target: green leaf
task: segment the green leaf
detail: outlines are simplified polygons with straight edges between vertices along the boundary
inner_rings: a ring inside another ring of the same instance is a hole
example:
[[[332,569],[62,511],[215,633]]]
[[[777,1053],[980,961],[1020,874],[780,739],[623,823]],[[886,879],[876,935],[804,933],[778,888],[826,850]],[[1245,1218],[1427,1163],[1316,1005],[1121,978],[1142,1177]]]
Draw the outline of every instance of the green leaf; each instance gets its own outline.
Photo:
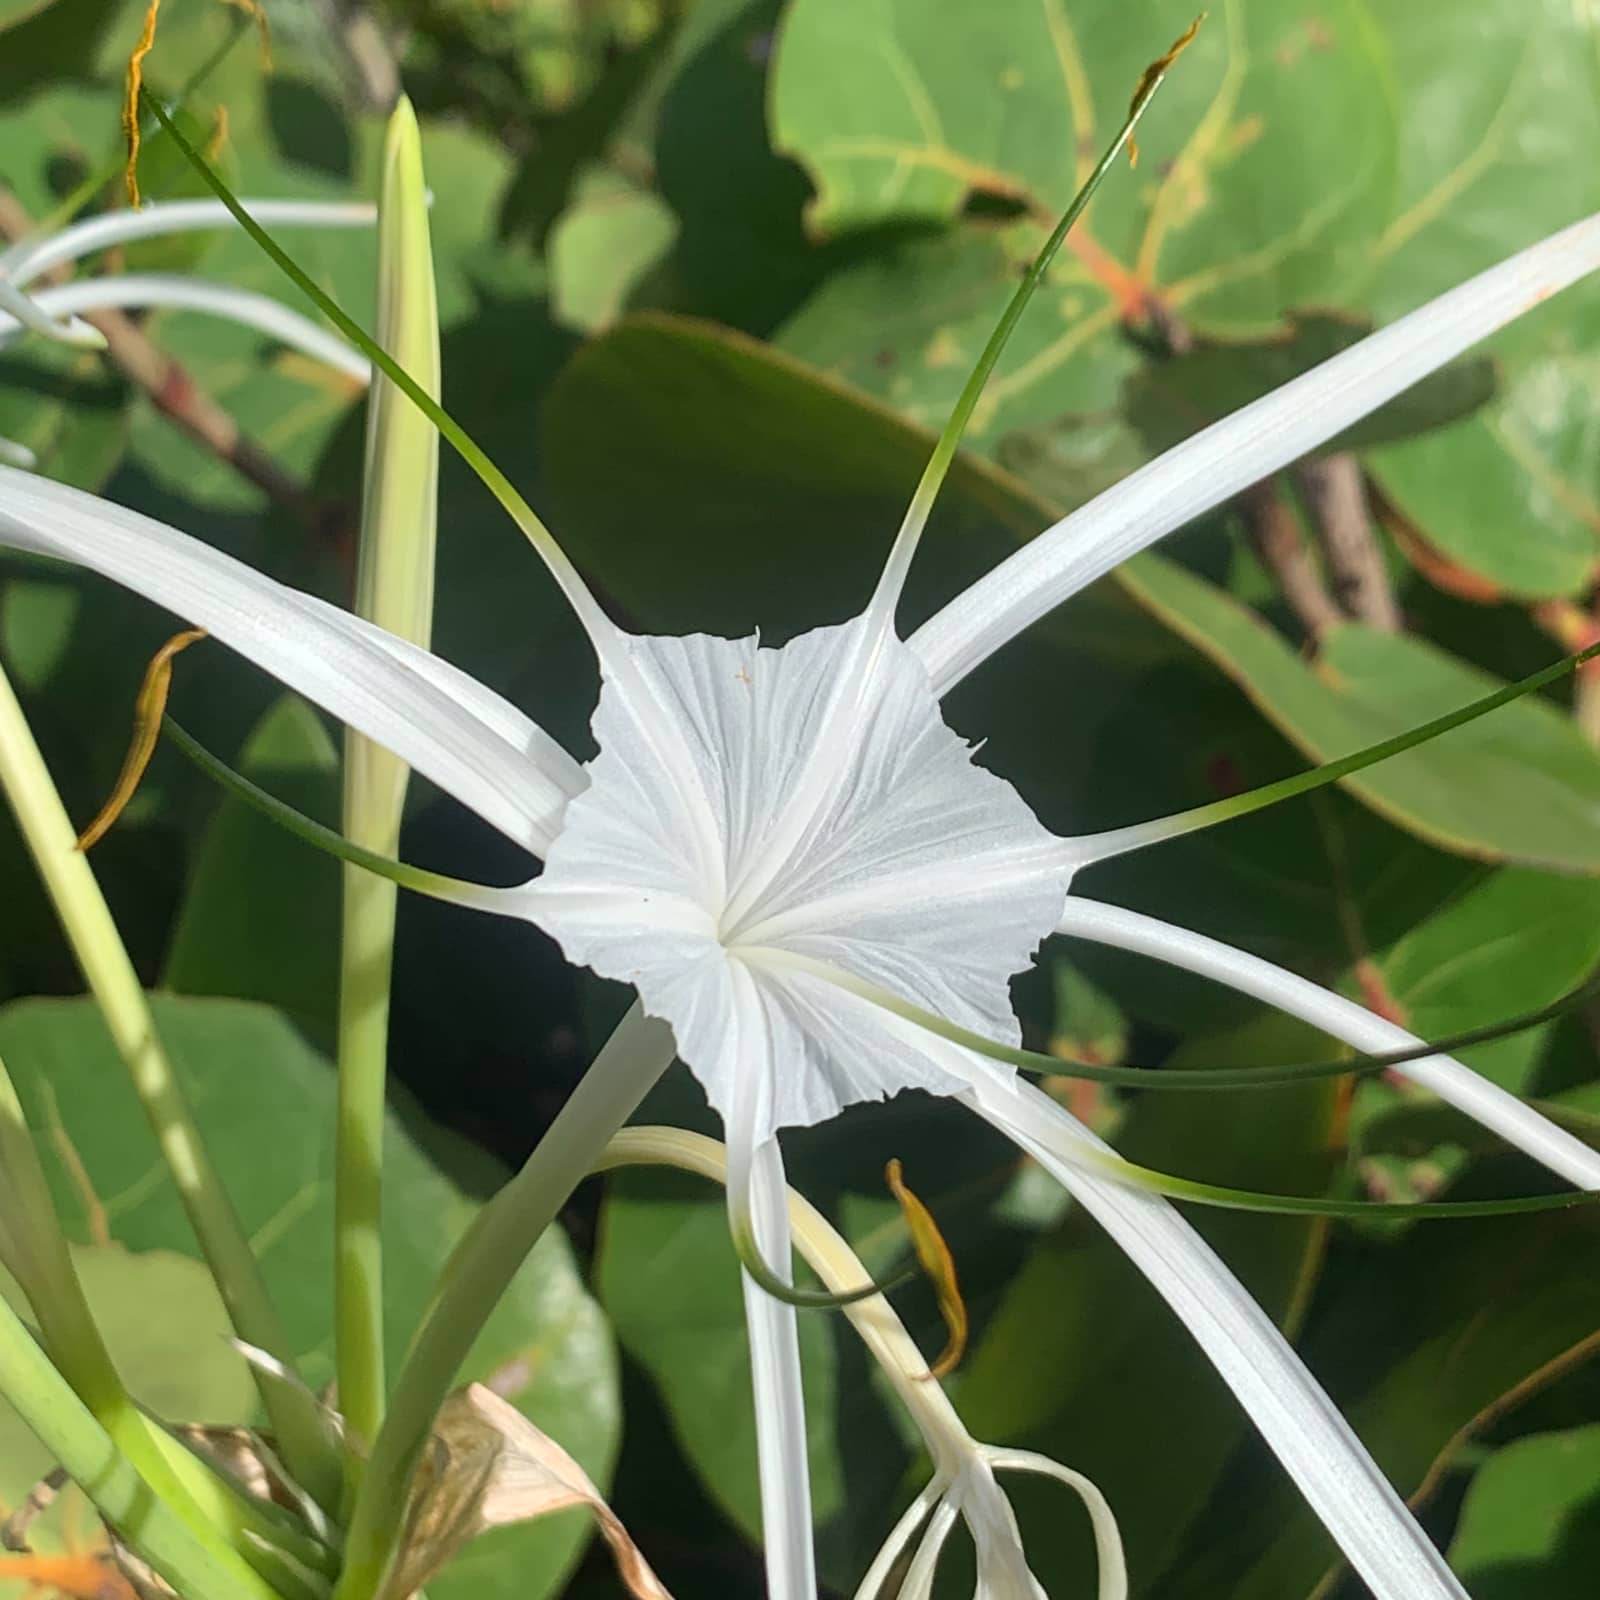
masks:
[[[163,1249],[133,1253],[116,1244],[74,1246],[73,1262],[90,1308],[117,1369],[135,1400],[158,1418],[173,1423],[229,1424],[249,1421],[255,1402],[254,1384],[243,1360],[226,1341],[231,1331],[222,1301],[206,1269],[198,1261]],[[0,1503],[9,1515],[56,1463],[4,1401],[0,1399]],[[69,1487],[52,1508],[29,1528],[29,1543],[42,1553],[105,1549],[105,1540],[87,1503],[74,1487]],[[0,1271],[0,1292],[24,1318],[32,1317],[19,1288]],[[14,1592],[4,1558],[0,1558],[0,1592],[10,1600]]]
[[[1385,39],[1401,86],[1398,205],[1372,250],[1376,275],[1367,300],[1385,320],[1600,205],[1600,185],[1587,155],[1600,137],[1595,16],[1555,0],[1474,0],[1469,29],[1432,7],[1374,7],[1373,26]],[[1600,319],[1600,298],[1590,287],[1569,298],[1542,324],[1530,318],[1496,342],[1507,374],[1500,398],[1483,413],[1442,435],[1384,450],[1369,463],[1388,496],[1431,544],[1481,581],[1519,598],[1572,594],[1592,580],[1596,562],[1597,496],[1589,396],[1597,380],[1593,346]]]
[[[946,362],[962,377],[959,353],[985,334],[1010,288],[1010,264],[1026,261],[1125,107],[1141,71],[1194,17],[1186,0],[1144,6],[1135,28],[1117,8],[1071,6],[1064,0],[1005,0],[955,15],[936,0],[798,0],[788,11],[775,66],[771,117],[776,142],[805,165],[818,191],[807,218],[825,232],[891,221],[952,222],[973,193],[1026,216],[996,239],[984,223],[959,224],[949,240],[886,247],[834,280],[781,336],[786,346],[887,395],[922,419],[948,408]],[[1141,131],[1142,160],[1136,173],[1114,175],[1072,240],[975,418],[974,437],[1041,423],[1063,411],[1105,408],[1131,358],[1114,337],[1118,319],[1141,319],[1157,303],[1199,332],[1262,332],[1296,306],[1346,303],[1360,287],[1368,248],[1388,214],[1395,136],[1385,51],[1360,5],[1292,2],[1263,8],[1232,3],[1209,21],[1171,73]]]
[[[336,1006],[339,923],[339,870],[337,864],[305,846],[233,796],[224,796],[192,855],[189,883],[179,911],[162,983],[178,993],[260,1000],[279,1007],[319,1039],[330,1039]],[[319,714],[296,697],[284,697],[266,714],[243,746],[237,769],[276,796],[328,826],[338,823],[339,753]]]
[[[1565,1431],[1536,1434],[1516,1441],[1495,1452],[1473,1477],[1450,1550],[1451,1563],[1477,1600],[1512,1600],[1536,1594],[1542,1600],[1584,1600],[1592,1593],[1594,1573],[1600,1563],[1600,1525],[1595,1514],[1600,1498],[1600,1423]]]
[[[1396,940],[1377,960],[1389,993],[1401,1008],[1405,1025],[1425,1039],[1463,1031],[1549,1004],[1584,980],[1600,961],[1600,881],[1508,868],[1489,874]],[[1543,1030],[1476,1047],[1464,1055],[1473,1068],[1520,1095],[1536,1092],[1535,1075]]]
[[[1027,222],[995,232],[962,229],[943,236],[894,238],[879,244],[865,260],[834,273],[774,335],[777,346],[850,383],[936,432],[948,415],[1012,290],[1049,230]],[[1017,328],[974,414],[967,436],[975,443],[1070,412],[1096,413],[1114,399],[1120,382],[1135,365],[1135,352],[1116,336],[1117,307],[1069,255],[1076,232],[1064,247],[1065,263],[1053,267]],[[1116,189],[1123,175],[1113,173],[1101,193]]]
[[[659,262],[676,237],[678,224],[670,208],[656,195],[600,167],[580,178],[573,201],[552,228],[548,243],[554,315],[564,324],[590,332],[601,329],[621,314],[635,285]]]
[[[280,1015],[257,1004],[152,996],[155,1018],[213,1158],[233,1196],[308,1382],[319,1387],[331,1377],[333,1070]],[[132,1249],[193,1249],[183,1212],[127,1079],[93,1008],[85,1001],[30,1001],[0,1010],[0,1048],[34,1127],[61,1127],[101,1201],[112,1238]],[[582,1285],[563,1236],[553,1231],[543,1239],[484,1330],[462,1377],[494,1377],[495,1387],[574,1454],[601,1486],[608,1482],[618,1427],[614,1358],[605,1321]],[[398,1095],[386,1129],[386,1323],[391,1349],[404,1349],[448,1252],[504,1172],[489,1158],[432,1127]],[[429,1590],[448,1598],[504,1591],[535,1596],[555,1594],[590,1532],[576,1517],[536,1522],[478,1546]],[[55,1139],[42,1152],[66,1229],[81,1236],[86,1230],[86,1197]]]
[[[1500,687],[1498,681],[1416,638],[1348,624],[1328,633],[1316,668],[1309,666],[1255,615],[1206,581],[1157,556],[1144,555],[1118,569],[1123,584],[1236,680],[1265,715],[1313,760],[1327,760],[1400,732]],[[1390,819],[1447,849],[1492,860],[1510,860],[1566,871],[1600,873],[1600,758],[1558,709],[1542,701],[1524,700],[1344,781],[1347,788]]]
[[[0,0],[0,32],[37,14],[50,4],[53,0]]]
[[[72,1245],[72,1260],[91,1311],[113,1361],[135,1401],[160,1419],[174,1423],[230,1424],[248,1422],[254,1405],[254,1386],[246,1364],[227,1342],[231,1329],[222,1300],[205,1266],[190,1257],[162,1249],[133,1252],[116,1243]],[[15,1310],[31,1321],[31,1313],[18,1286],[0,1270],[0,1290]]]

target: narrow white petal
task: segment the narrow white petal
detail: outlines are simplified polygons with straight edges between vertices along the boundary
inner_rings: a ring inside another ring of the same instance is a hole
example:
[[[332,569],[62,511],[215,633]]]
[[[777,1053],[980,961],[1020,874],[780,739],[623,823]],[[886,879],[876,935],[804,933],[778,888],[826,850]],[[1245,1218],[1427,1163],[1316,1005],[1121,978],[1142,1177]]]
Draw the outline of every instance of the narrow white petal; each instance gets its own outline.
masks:
[[[48,317],[115,308],[176,308],[218,316],[256,329],[364,384],[370,380],[370,365],[366,358],[336,335],[270,296],[181,275],[131,273],[84,279],[39,290],[31,298],[33,306]],[[0,349],[20,335],[22,329],[17,321],[0,317]],[[5,297],[5,282],[0,279],[0,310],[14,311]]]
[[[0,466],[0,543],[90,568],[204,628],[270,673],[397,754],[521,845],[541,854],[549,847],[569,797],[583,787],[582,774],[557,745],[512,707],[453,667],[322,602],[285,587],[175,529],[96,497],[14,469]]]
[[[0,275],[20,288],[62,263],[72,262],[90,253],[137,240],[205,229],[231,229],[238,224],[220,200],[197,199],[151,204],[138,209],[115,210],[81,221],[57,232],[19,241],[0,255]],[[248,199],[240,204],[263,227],[366,227],[376,223],[376,207],[370,203]]]
[[[1069,898],[1057,931],[1145,955],[1213,979],[1305,1021],[1361,1051],[1375,1054],[1412,1048],[1423,1042],[1397,1025],[1303,977],[1213,939],[1135,912],[1075,896]],[[1397,1065],[1392,1070],[1427,1088],[1552,1171],[1583,1189],[1600,1189],[1600,1154],[1488,1079],[1441,1054]]]
[[[752,1366],[768,1600],[815,1600],[816,1592],[804,1400],[795,1308],[768,1295],[747,1276],[741,1275]],[[748,1200],[756,1245],[765,1261],[787,1282],[790,1277],[791,1239],[785,1175],[777,1141],[768,1140],[748,1155]],[[734,1197],[734,1151],[730,1143],[730,1202]]]
[[[943,1483],[937,1478],[924,1487],[895,1525],[877,1553],[855,1592],[854,1600],[880,1600],[880,1592],[913,1533],[919,1528],[932,1507],[941,1499],[945,1491]]]
[[[975,1104],[982,1114],[1046,1167],[1098,1221],[1168,1303],[1229,1386],[1312,1507],[1379,1600],[1465,1600],[1465,1591],[1335,1406],[1277,1328],[1207,1244],[1166,1200],[1087,1172],[1071,1159],[1075,1146],[1107,1147],[1032,1084],[990,1072],[986,1062],[971,1073]]]
[[[955,599],[914,634],[910,640],[941,694],[1028,625],[1119,563],[1312,450],[1507,323],[1600,266],[1600,217],[1590,217],[1515,255],[1180,444],[1048,529]]]
[[[896,1600],[929,1600],[940,1554],[958,1516],[957,1506],[947,1497],[936,1506]]]
[[[965,1465],[959,1488],[960,1509],[974,1544],[978,1579],[977,1594],[993,1600],[1049,1600],[1028,1565],[1014,1509],[995,1480],[987,1450]]]
[[[1079,1495],[1090,1518],[1096,1546],[1098,1575],[1097,1600],[1127,1600],[1128,1582],[1125,1556],[1119,1528],[1111,1508],[1098,1486],[1089,1478],[1048,1457],[1031,1451],[986,1446],[983,1453],[993,1468],[1031,1473],[1051,1477],[1071,1487]]]

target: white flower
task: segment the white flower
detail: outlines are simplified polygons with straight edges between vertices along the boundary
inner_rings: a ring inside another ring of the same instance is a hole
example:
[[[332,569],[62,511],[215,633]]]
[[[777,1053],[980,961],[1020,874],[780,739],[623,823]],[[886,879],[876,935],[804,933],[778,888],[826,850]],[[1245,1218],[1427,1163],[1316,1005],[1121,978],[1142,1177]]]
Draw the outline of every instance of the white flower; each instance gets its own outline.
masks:
[[[1239,985],[1366,1049],[1408,1042],[1410,1037],[1298,978],[1185,931],[1065,895],[1072,867],[1095,858],[1096,841],[1051,841],[1004,782],[982,771],[938,718],[937,697],[1034,619],[1128,556],[1316,447],[1459,352],[1600,264],[1600,217],[1525,251],[1183,444],[1034,540],[901,644],[889,625],[907,543],[861,619],[765,652],[753,641],[634,639],[610,627],[561,558],[541,549],[577,603],[601,661],[600,756],[585,774],[520,712],[439,659],[273,583],[165,526],[92,497],[0,467],[0,541],[90,566],[203,626],[402,757],[550,864],[545,879],[477,902],[547,925],[575,957],[635,983],[729,1122],[733,1210],[775,1271],[789,1261],[788,1225],[775,1130],[911,1084],[959,1094],[1059,1175],[1175,1307],[1372,1590],[1393,1600],[1460,1595],[1459,1584],[1279,1332],[1170,1205],[1112,1181],[1083,1163],[1092,1138],[1052,1101],[990,1060],[922,1033],[827,976],[868,983],[992,1035],[1015,1036],[1005,984],[1051,927],[1139,949]],[[793,1312],[749,1288],[773,1596],[813,1592]],[[1600,1188],[1600,1158],[1458,1064],[1436,1057],[1403,1069],[1572,1180]],[[944,1485],[936,1526],[963,1510],[980,1477]]]
[[[1068,881],[1059,846],[1008,783],[975,765],[968,745],[944,725],[922,661],[869,614],[853,623],[813,631],[777,649],[704,636],[625,639],[636,683],[605,682],[593,726],[601,753],[588,769],[589,787],[570,804],[541,876],[525,893],[529,915],[557,937],[569,958],[636,986],[647,1011],[670,1021],[679,1047],[729,1128],[732,1147],[748,1153],[783,1127],[822,1122],[855,1101],[887,1097],[910,1085],[950,1094],[965,1084],[871,1006],[842,1008],[827,982],[775,959],[789,953],[833,963],[983,1034],[1018,1040],[1008,986],[1058,920]]]

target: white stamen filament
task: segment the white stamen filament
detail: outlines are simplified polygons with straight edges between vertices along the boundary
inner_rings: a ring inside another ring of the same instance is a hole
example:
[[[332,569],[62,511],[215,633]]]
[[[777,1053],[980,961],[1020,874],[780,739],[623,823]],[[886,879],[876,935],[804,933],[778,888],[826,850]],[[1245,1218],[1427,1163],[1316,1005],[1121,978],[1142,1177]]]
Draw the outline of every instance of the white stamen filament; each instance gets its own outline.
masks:
[[[270,296],[175,274],[124,274],[78,280],[67,284],[44,288],[25,298],[47,318],[77,312],[135,308],[170,308],[209,314],[259,331],[364,385],[370,381],[370,362],[341,338]],[[3,298],[4,283],[0,280],[0,310],[10,314],[0,317],[0,349],[18,338],[24,330],[15,307]]]

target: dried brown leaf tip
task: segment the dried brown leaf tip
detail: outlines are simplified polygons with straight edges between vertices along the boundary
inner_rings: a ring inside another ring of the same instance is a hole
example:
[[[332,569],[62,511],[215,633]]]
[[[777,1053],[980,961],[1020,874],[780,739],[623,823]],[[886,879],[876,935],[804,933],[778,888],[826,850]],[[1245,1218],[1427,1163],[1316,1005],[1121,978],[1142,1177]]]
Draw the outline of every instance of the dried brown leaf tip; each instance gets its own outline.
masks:
[[[1202,11],[1165,53],[1146,67],[1137,84],[1130,102],[1130,115],[1137,112],[1143,103],[1149,100],[1162,79],[1180,54],[1188,47],[1208,14]],[[1138,157],[1137,140],[1130,134],[1128,142],[1129,165],[1136,168]]]
[[[564,1449],[491,1389],[476,1383],[450,1397],[439,1415],[414,1484],[404,1547],[378,1600],[409,1600],[478,1534],[576,1507],[588,1507],[610,1547],[623,1585],[634,1600],[673,1600],[619,1520],[580,1465]]]
[[[897,1157],[887,1163],[885,1175],[888,1187],[901,1208],[919,1264],[934,1286],[939,1307],[948,1331],[948,1340],[944,1351],[931,1365],[927,1376],[934,1380],[946,1376],[957,1367],[965,1350],[968,1337],[968,1317],[958,1281],[954,1257],[929,1209],[904,1182],[902,1165]]]

